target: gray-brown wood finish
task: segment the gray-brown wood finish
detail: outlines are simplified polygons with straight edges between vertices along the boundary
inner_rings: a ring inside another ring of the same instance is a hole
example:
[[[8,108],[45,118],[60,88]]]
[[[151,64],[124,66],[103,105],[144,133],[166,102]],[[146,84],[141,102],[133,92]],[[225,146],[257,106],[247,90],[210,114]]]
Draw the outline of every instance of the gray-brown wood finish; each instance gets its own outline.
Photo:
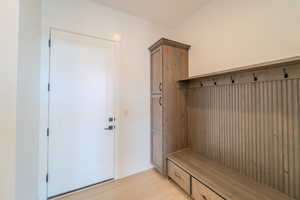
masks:
[[[162,118],[162,96],[160,95],[152,95],[151,100],[151,111],[152,115],[151,116],[151,133],[152,139],[151,141],[152,145],[151,145],[153,150],[152,153],[152,162],[159,171],[162,172],[163,168],[163,139]]]
[[[194,200],[224,200],[224,199],[211,190],[199,181],[194,178],[193,177],[191,182],[192,188],[192,195],[191,195]]]
[[[162,92],[162,83],[163,71],[162,66],[163,68],[162,52],[161,48],[159,48],[157,49],[151,53],[151,93],[154,94],[161,94]]]
[[[162,131],[162,117],[163,119],[162,112],[162,96],[160,95],[152,95],[151,100],[151,105],[152,103],[151,110],[152,114],[151,116],[152,126],[152,130]]]
[[[151,134],[152,142],[152,163],[157,170],[161,173],[163,173],[164,162],[163,151],[163,134],[161,130],[152,130]]]
[[[166,141],[165,149],[165,153],[168,154],[179,150],[187,147],[188,143],[187,131],[187,124],[186,95],[186,88],[182,87],[177,81],[183,78],[188,76],[188,51],[184,49],[175,48],[170,46],[163,46],[164,64],[164,73],[163,77],[164,81],[164,94],[163,98],[164,120],[164,130]]]
[[[175,41],[164,38],[162,38],[159,40],[150,47],[149,48],[150,51],[153,52],[158,48],[162,46],[170,46],[176,48],[182,49],[189,50],[191,46],[186,44],[185,44]],[[186,76],[185,78],[187,78]]]
[[[195,88],[208,86],[221,85],[229,85],[243,83],[253,83],[271,81],[281,80],[296,79],[300,79],[300,64],[296,63],[292,65],[285,65],[282,62],[280,66],[274,65],[276,66],[270,66],[265,69],[252,69],[254,70],[249,69],[246,71],[229,73],[222,75],[199,78],[192,78],[189,80],[179,81],[180,83],[185,84],[187,88]]]
[[[290,71],[288,79],[283,79],[283,74],[281,70],[275,70],[271,76],[265,73],[265,77],[274,77],[270,79],[263,80],[262,75],[259,82],[253,81],[250,77],[244,76],[243,82],[229,82],[228,76],[223,79],[226,83],[222,84],[219,80],[215,86],[213,80],[209,80],[211,84],[201,87],[198,80],[197,87],[192,87],[189,85],[187,102],[188,118],[188,131],[191,138],[190,144],[193,151],[199,152],[209,158],[217,161],[230,168],[238,170],[241,174],[252,178],[258,182],[268,185],[286,194],[295,199],[300,200],[300,84],[300,79],[296,78],[299,70],[299,65],[286,68]]]
[[[232,69],[215,72],[210,73],[196,76],[193,76],[179,81],[186,81],[195,80],[201,78],[214,77],[226,75],[236,73],[240,73],[238,74],[244,73],[261,70],[272,70],[275,68],[286,66],[295,65],[300,64],[300,56],[295,56],[297,57],[292,57],[276,60],[251,65],[239,67],[232,68]]]
[[[152,161],[155,166],[163,175],[167,175],[167,168],[166,157],[168,154],[183,148],[187,147],[188,143],[186,118],[187,117],[186,106],[186,88],[181,86],[182,84],[177,81],[188,77],[188,52],[189,46],[181,43],[165,39],[161,39],[150,48],[151,54],[151,83],[152,87],[151,92],[151,129]],[[158,103],[162,105],[159,110]],[[162,127],[162,129],[158,131],[158,127]],[[159,158],[162,158],[161,163]]]
[[[174,163],[185,171],[192,176],[192,179],[199,181],[202,185],[202,192],[203,188],[207,193],[211,193],[208,191],[212,191],[217,194],[221,197],[227,200],[292,200],[294,199],[287,196],[287,195],[272,188],[264,184],[260,184],[248,177],[242,175],[237,171],[227,167],[223,166],[223,165],[189,149],[186,149],[181,151],[176,152],[168,156],[168,159]],[[197,192],[201,192],[201,188],[194,187],[196,182],[192,181],[192,191],[193,197],[197,196]],[[219,199],[216,195],[210,194],[204,194],[208,200]],[[200,193],[200,197],[202,196]]]
[[[168,177],[170,178],[180,186],[186,193],[190,195],[191,187],[191,178],[190,174],[189,174],[176,165],[170,161],[168,161]]]

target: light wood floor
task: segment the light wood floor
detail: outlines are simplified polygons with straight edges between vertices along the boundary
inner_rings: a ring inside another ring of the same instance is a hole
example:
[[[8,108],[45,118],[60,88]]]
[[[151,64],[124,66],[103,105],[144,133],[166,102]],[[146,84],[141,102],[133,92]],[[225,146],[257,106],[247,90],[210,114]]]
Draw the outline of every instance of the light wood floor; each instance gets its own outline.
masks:
[[[149,170],[144,172],[121,179],[106,183],[81,191],[61,197],[55,198],[55,200],[186,200],[190,198],[176,185],[174,183],[158,174],[155,170]]]

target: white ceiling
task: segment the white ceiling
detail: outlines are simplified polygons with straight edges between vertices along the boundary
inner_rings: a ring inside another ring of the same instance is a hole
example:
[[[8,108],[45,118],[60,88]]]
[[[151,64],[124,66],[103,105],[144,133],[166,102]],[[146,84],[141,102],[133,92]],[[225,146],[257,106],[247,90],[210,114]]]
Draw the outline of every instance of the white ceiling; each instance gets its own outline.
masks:
[[[209,0],[93,0],[109,7],[121,10],[133,15],[144,18],[153,22],[157,23],[171,27],[174,27],[185,19],[190,16],[198,10]]]

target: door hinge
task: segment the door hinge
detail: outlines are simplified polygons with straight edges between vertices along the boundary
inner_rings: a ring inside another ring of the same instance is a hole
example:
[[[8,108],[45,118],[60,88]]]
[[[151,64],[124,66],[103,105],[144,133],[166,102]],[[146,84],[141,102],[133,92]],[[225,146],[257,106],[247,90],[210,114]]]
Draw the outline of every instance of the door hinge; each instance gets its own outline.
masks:
[[[48,47],[51,48],[51,39],[49,39],[48,42]]]
[[[47,136],[49,136],[50,132],[49,128],[47,128]]]
[[[49,175],[47,173],[46,178],[46,183],[48,183],[49,179]]]
[[[50,83],[48,83],[48,93],[50,90]]]

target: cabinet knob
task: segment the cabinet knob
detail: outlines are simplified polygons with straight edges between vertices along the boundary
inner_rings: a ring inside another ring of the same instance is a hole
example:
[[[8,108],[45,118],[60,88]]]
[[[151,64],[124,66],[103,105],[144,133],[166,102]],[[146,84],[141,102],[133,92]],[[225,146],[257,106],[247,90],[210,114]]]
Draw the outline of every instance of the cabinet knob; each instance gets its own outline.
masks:
[[[176,177],[181,179],[181,177],[179,173],[175,172],[175,175]]]
[[[162,106],[162,96],[161,98],[160,96],[159,101],[160,106]]]

